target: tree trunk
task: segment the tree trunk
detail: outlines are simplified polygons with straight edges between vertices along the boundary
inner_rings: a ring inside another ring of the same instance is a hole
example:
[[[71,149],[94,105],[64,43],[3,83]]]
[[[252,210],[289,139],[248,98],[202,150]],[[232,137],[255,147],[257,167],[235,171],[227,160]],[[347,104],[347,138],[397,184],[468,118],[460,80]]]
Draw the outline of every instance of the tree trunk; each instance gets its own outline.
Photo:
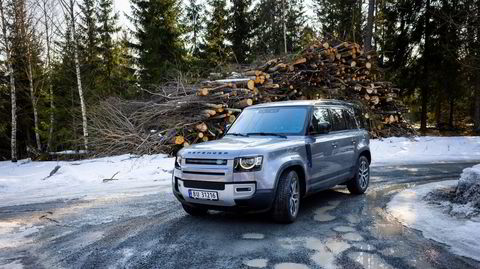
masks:
[[[54,114],[55,107],[54,100],[53,88],[51,84],[50,75],[50,67],[51,57],[50,53],[51,49],[49,27],[49,20],[47,12],[47,5],[46,7],[47,0],[43,0],[43,11],[45,27],[46,47],[46,54],[47,74],[48,88],[50,100],[49,130],[47,146],[47,151],[51,151],[55,119]]]
[[[41,149],[41,144],[39,130],[38,115],[36,97],[35,98],[33,79],[32,65],[31,60],[32,62],[30,48],[27,48],[27,61],[28,59],[27,68],[27,72],[29,83],[29,87],[32,105],[33,109],[34,119],[35,137],[36,141],[37,149],[40,153]]]
[[[288,53],[287,46],[286,28],[285,8],[285,0],[282,0],[282,15],[283,33],[284,53],[286,54]]]
[[[368,11],[366,28],[365,29],[365,34],[364,47],[366,52],[368,52],[372,50],[372,46],[373,26],[374,18],[375,4],[375,0],[369,0]]]
[[[74,5],[74,1],[70,0],[70,5],[69,7],[71,23],[72,39],[74,46],[74,57],[76,76],[77,81],[77,85],[80,101],[82,117],[82,126],[83,130],[84,146],[85,150],[88,150],[88,131],[86,111],[86,107],[85,105],[81,78],[80,67],[78,52],[78,47],[75,35],[76,34],[75,27]]]
[[[480,79],[478,78],[477,77],[477,82],[475,86],[474,97],[475,95],[474,106],[474,129],[477,134],[480,134]]]
[[[427,115],[429,94],[430,90],[429,83],[430,82],[429,77],[429,70],[431,33],[431,29],[430,16],[431,18],[430,10],[430,6],[431,0],[426,0],[425,19],[425,39],[423,60],[424,68],[424,77],[425,83],[421,90],[421,127],[420,129],[422,133],[426,133],[428,117]]]
[[[442,113],[441,107],[442,103],[440,100],[442,98],[438,97],[437,98],[435,106],[435,118],[436,126],[438,129],[441,125]]]
[[[454,108],[455,98],[450,98],[450,105],[449,110],[450,108],[449,115],[449,127],[452,128],[454,127]]]
[[[11,62],[11,58],[9,44],[9,40],[7,34],[7,29],[5,16],[4,11],[3,0],[0,0],[0,13],[2,25],[2,30],[4,42],[4,47],[6,54],[6,60],[9,77],[10,88],[11,96],[11,162],[17,162],[17,144],[16,146],[17,138],[17,131],[16,100],[16,96],[15,81],[13,69]]]

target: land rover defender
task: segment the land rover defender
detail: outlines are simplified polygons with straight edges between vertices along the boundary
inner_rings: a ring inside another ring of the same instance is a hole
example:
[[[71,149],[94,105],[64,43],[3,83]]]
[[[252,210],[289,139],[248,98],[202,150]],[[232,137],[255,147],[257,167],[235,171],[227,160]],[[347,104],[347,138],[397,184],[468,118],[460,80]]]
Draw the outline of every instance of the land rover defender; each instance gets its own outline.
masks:
[[[293,222],[297,217],[302,198],[337,185],[345,184],[352,194],[363,194],[369,185],[371,155],[369,147],[369,138],[362,115],[354,104],[333,100],[321,101],[294,101],[278,102],[256,105],[246,108],[221,139],[193,145],[179,151],[176,157],[172,183],[174,194],[181,203],[185,211],[192,215],[204,215],[209,210],[226,210],[237,209],[255,211],[270,211],[276,221],[287,223]]]

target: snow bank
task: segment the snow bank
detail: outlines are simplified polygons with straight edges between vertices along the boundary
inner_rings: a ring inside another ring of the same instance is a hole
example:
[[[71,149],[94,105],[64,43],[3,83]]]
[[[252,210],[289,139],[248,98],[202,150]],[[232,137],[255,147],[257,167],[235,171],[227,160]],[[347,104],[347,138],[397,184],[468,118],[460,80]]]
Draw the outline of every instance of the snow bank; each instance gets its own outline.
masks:
[[[127,155],[78,161],[32,161],[24,160],[14,163],[7,161],[0,162],[0,206],[40,202],[57,199],[70,198],[103,196],[123,194],[143,194],[170,190],[171,171],[174,165],[174,160],[163,155],[138,156]],[[414,139],[404,138],[389,138],[381,140],[371,140],[371,146],[373,165],[380,165],[418,163],[464,161],[480,160],[480,137],[419,137]],[[114,181],[102,182],[113,177]],[[58,165],[58,170],[54,171]]]
[[[371,140],[372,164],[373,166],[401,164],[417,164],[437,162],[480,161],[480,136],[450,137],[436,137],[426,136],[424,137],[406,138],[396,137],[381,139],[375,139]]]
[[[476,208],[480,208],[480,164],[469,168],[464,169],[459,180],[455,195],[455,202],[465,204],[469,203]]]
[[[0,206],[23,204],[35,202],[40,202],[57,199],[104,196],[122,194],[137,195],[170,190],[171,174],[174,164],[174,158],[168,158],[164,155],[154,155],[137,157],[132,155],[122,155],[118,156],[77,161],[36,161],[22,160],[16,163],[5,161],[0,162]],[[50,177],[51,173],[58,165],[59,169]],[[104,183],[104,179],[111,179],[113,175],[113,180]]]
[[[454,253],[474,259],[480,260],[480,222],[480,218],[465,219],[454,217],[445,212],[445,205],[433,204],[424,200],[425,196],[434,190],[445,188],[454,188],[457,184],[458,180],[449,180],[421,185],[414,188],[405,190],[395,195],[387,205],[387,211],[396,218],[404,225],[418,230],[422,232],[424,237],[443,243],[449,246]]]

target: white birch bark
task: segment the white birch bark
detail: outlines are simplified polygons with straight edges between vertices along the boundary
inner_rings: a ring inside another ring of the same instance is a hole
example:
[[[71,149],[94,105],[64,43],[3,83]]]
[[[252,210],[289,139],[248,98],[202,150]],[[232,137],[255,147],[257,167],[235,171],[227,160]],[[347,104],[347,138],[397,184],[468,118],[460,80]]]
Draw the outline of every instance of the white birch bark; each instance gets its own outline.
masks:
[[[88,131],[87,120],[86,109],[83,92],[81,76],[80,70],[80,66],[78,52],[78,48],[77,41],[75,37],[76,30],[75,29],[74,5],[74,1],[70,0],[69,9],[71,24],[72,39],[74,48],[74,57],[77,85],[80,101],[82,117],[82,122],[84,142],[84,148],[88,151]]]
[[[2,25],[2,31],[3,37],[4,47],[6,54],[6,59],[7,67],[9,74],[9,79],[11,95],[11,156],[11,161],[16,163],[17,159],[17,148],[16,144],[17,140],[16,133],[17,135],[17,127],[16,104],[16,96],[15,81],[13,69],[11,62],[11,58],[10,51],[9,42],[7,34],[7,28],[5,16],[4,11],[4,1],[0,0],[0,13]]]
[[[34,125],[35,131],[34,129],[35,134],[37,149],[40,153],[41,149],[41,144],[39,131],[38,114],[37,107],[37,103],[35,95],[33,79],[32,65],[32,61],[30,45],[27,45],[27,54],[28,52],[27,59],[28,60],[27,67],[27,74],[29,82],[29,87],[31,98],[32,105],[33,109],[34,119]],[[31,41],[26,41],[29,42]]]

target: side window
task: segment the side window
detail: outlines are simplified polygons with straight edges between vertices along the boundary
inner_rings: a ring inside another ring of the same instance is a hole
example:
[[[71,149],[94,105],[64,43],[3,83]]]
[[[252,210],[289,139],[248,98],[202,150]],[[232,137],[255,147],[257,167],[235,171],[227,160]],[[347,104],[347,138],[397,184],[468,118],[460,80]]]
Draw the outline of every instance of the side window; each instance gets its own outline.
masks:
[[[357,123],[354,116],[347,110],[343,110],[343,114],[347,125],[347,129],[357,129],[358,127]]]
[[[313,112],[312,123],[310,127],[310,132],[313,133],[320,133],[320,130],[316,130],[313,128],[318,127],[319,124],[324,123],[328,123],[332,124],[329,112],[328,111],[326,108],[316,107]]]
[[[347,129],[346,122],[343,114],[343,110],[339,108],[332,108],[334,109],[330,109],[332,117],[332,131],[339,131]]]

